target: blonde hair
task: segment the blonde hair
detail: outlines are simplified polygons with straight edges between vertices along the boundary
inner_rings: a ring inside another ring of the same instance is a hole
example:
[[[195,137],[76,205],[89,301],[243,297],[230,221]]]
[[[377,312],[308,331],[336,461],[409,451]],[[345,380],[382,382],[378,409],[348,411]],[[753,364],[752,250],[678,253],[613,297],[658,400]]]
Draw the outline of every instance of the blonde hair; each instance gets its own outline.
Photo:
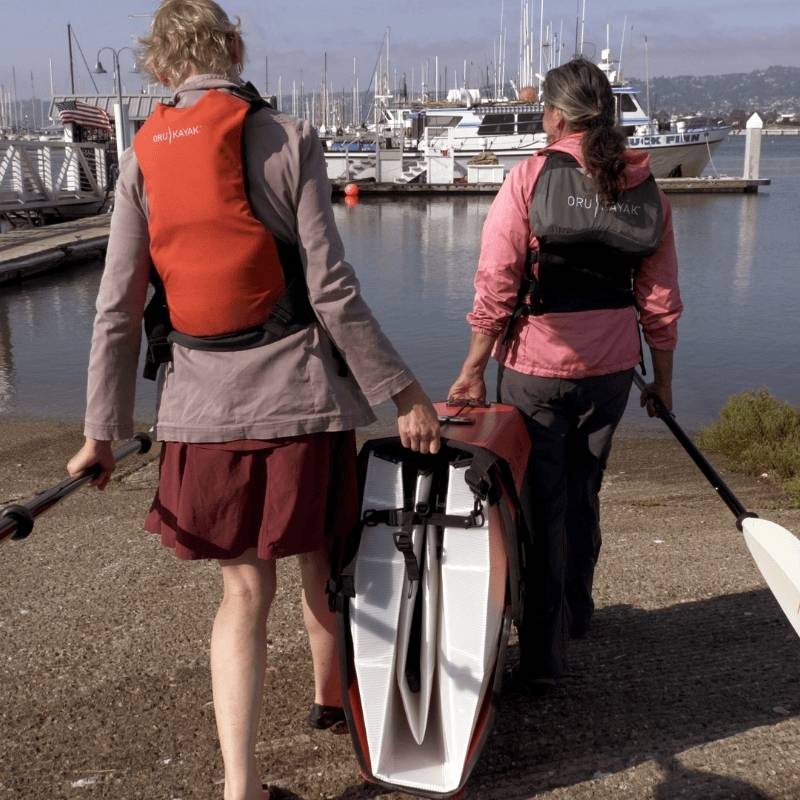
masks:
[[[176,87],[193,72],[227,75],[237,74],[244,59],[244,46],[240,31],[240,20],[231,21],[224,10],[213,0],[163,0],[154,15],[149,36],[140,38],[141,51],[140,60],[143,67],[157,80]],[[233,53],[238,51],[239,60],[235,63]]]

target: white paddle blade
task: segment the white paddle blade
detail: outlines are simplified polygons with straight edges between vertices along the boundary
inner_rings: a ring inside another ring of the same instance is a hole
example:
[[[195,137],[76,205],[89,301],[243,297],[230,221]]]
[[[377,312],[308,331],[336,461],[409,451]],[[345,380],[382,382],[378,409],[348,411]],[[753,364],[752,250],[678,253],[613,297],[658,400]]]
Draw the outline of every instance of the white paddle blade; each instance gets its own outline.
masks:
[[[758,518],[745,518],[742,523],[744,537],[751,554],[765,581],[798,635],[800,636],[800,539],[796,538],[790,531],[770,521]]]

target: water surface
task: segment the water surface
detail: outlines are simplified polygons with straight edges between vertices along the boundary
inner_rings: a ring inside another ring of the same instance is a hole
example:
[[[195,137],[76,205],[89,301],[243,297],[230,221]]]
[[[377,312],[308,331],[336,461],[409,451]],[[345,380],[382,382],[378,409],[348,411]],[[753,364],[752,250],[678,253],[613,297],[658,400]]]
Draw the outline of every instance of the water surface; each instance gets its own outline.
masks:
[[[761,172],[774,183],[756,195],[671,195],[685,309],[681,322],[675,374],[676,411],[684,424],[695,428],[712,420],[730,393],[764,386],[785,400],[800,404],[798,308],[798,221],[800,217],[800,139],[765,138]],[[351,262],[357,269],[364,294],[384,328],[434,398],[444,398],[465,353],[469,332],[464,318],[471,305],[473,280],[483,222],[491,196],[362,200],[355,208],[336,203],[335,214]],[[0,291],[0,413],[79,419],[84,409],[85,374],[94,303],[102,267],[93,263]],[[730,137],[714,159],[716,170],[732,175],[741,173],[745,137]],[[139,380],[137,415],[148,419],[153,405],[153,384]],[[630,422],[644,422],[640,411],[629,409]]]

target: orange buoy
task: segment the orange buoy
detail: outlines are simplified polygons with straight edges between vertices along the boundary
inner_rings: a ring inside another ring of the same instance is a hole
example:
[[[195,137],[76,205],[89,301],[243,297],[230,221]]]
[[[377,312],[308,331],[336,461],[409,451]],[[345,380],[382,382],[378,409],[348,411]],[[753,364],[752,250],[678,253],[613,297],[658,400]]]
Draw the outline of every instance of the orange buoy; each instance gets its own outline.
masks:
[[[358,184],[354,183],[348,183],[345,187],[344,192],[347,197],[358,197],[360,190]]]

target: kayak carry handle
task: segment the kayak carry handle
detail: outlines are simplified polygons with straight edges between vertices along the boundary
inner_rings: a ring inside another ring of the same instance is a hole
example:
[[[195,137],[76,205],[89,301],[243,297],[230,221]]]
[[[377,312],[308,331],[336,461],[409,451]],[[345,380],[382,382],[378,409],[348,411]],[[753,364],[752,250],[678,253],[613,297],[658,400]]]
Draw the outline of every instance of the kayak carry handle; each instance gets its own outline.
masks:
[[[99,473],[99,468],[95,465],[74,478],[67,478],[56,485],[39,493],[27,503],[9,505],[0,511],[0,544],[7,539],[24,539],[32,532],[36,518],[58,502],[90,481]],[[113,452],[115,464],[131,455],[148,453],[152,446],[152,440],[148,433],[138,433],[131,439]]]
[[[656,394],[651,393],[647,396],[652,402],[657,416],[664,422],[712,486],[737,519],[737,527],[741,530],[743,520],[750,517],[758,517],[754,513],[747,510],[677,422],[674,415]],[[647,391],[647,384],[642,376],[634,369],[633,380],[638,389],[642,391]]]

